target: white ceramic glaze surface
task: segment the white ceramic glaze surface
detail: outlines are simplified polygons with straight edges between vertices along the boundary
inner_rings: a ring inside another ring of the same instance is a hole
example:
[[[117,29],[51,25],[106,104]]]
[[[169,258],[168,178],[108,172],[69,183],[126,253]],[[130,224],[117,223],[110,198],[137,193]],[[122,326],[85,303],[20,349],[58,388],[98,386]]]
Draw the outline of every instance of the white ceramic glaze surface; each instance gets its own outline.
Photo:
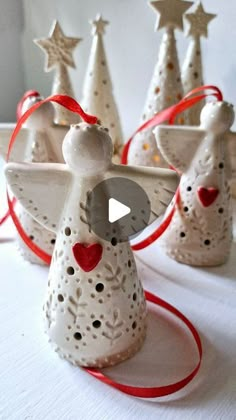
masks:
[[[230,128],[234,120],[233,106],[225,102],[212,102],[205,105],[201,114],[201,125],[197,127],[186,127],[180,128],[175,126],[165,127],[160,126],[155,129],[157,143],[163,154],[169,163],[182,173],[180,184],[180,203],[176,210],[172,221],[162,240],[163,245],[168,255],[180,262],[187,264],[199,266],[209,266],[220,265],[227,260],[231,247],[232,235],[231,193],[230,188],[231,170],[229,160],[227,144],[231,136]]]
[[[165,210],[177,186],[178,178],[173,171],[157,169],[132,167],[111,164],[112,142],[106,130],[102,126],[83,123],[71,127],[64,140],[63,149],[66,164],[21,164],[11,163],[7,165],[6,172],[7,179],[15,195],[28,212],[39,222],[57,234],[57,238],[50,270],[44,310],[47,332],[55,350],[72,363],[85,366],[109,366],[131,357],[141,346],[145,336],[146,326],[146,305],[142,286],[138,277],[132,252],[128,240],[121,243],[108,242],[97,236],[92,230],[86,215],[86,202],[88,193],[101,181],[115,177],[123,177],[136,181],[148,194],[153,212],[157,217]],[[81,261],[81,253],[75,254],[75,249],[77,247],[100,247],[102,251],[101,257],[92,268],[85,269]]]

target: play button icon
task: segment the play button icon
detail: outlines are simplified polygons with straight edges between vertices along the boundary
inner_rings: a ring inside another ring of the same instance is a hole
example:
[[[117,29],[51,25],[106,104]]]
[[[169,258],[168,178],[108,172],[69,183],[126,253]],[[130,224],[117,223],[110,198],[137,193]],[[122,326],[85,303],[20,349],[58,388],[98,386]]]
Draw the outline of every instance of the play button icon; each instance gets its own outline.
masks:
[[[113,245],[119,242],[127,241],[137,236],[142,230],[146,228],[149,222],[151,209],[149,199],[145,191],[135,182],[123,177],[112,177],[97,184],[88,194],[85,208],[86,210],[86,222],[90,229],[99,237],[109,242]]]
[[[127,215],[131,212],[131,209],[127,206],[123,204],[117,200],[113,198],[110,198],[109,201],[108,217],[110,223],[113,223]]]

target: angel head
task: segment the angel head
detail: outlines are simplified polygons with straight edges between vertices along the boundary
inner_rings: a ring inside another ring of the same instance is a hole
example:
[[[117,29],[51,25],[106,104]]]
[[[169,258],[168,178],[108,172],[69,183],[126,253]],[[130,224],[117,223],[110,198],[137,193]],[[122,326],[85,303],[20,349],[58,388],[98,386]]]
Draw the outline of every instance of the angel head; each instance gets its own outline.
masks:
[[[85,123],[79,123],[81,124],[72,125],[65,137],[62,145],[64,159],[73,172],[81,176],[92,176],[103,172],[110,166],[112,157],[112,148],[113,150],[112,142],[107,129],[99,125],[93,125]]]
[[[201,113],[201,125],[203,128],[212,132],[215,134],[222,134],[230,129],[234,121],[234,112],[233,105],[223,101],[216,102],[210,102],[205,105]]]
[[[31,129],[38,130],[42,130],[48,127],[51,127],[53,123],[54,119],[54,108],[52,104],[48,102],[43,104],[31,114],[27,120],[24,124],[24,127]],[[22,115],[28,110],[36,103],[42,100],[43,98],[39,96],[29,96],[23,103],[22,105],[21,114]]]

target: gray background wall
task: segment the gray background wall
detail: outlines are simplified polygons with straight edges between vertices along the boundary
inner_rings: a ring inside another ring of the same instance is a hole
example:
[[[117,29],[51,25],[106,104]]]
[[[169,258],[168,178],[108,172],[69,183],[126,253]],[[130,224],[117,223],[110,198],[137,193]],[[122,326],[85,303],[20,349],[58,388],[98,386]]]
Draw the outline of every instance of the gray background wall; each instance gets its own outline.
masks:
[[[45,95],[50,94],[52,78],[52,73],[43,73],[44,59],[43,53],[32,43],[32,39],[47,36],[53,20],[58,18],[66,35],[83,37],[84,39],[75,52],[76,70],[71,70],[71,75],[77,99],[81,98],[83,81],[91,43],[90,27],[88,20],[95,17],[97,12],[101,12],[104,18],[110,20],[105,39],[105,44],[116,97],[119,108],[125,133],[127,137],[138,124],[147,89],[157,58],[162,32],[155,33],[154,28],[156,16],[145,0],[21,0],[0,0],[1,11],[0,18],[0,86],[1,90],[0,113],[0,121],[14,120],[16,102],[25,89],[33,88],[38,90]],[[205,10],[219,15],[211,24],[209,28],[209,39],[202,42],[205,74],[205,82],[218,85],[223,91],[226,99],[236,104],[236,54],[235,50],[236,36],[236,0],[202,0]],[[179,32],[177,36],[180,59],[182,61],[189,41]]]

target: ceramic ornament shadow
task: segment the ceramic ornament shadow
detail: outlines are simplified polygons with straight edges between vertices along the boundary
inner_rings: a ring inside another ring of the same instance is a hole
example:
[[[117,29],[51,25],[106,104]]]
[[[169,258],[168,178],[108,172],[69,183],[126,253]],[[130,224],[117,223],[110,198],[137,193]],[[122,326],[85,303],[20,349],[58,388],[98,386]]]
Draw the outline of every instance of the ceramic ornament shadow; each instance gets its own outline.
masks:
[[[231,132],[228,144],[229,148],[229,153],[231,165],[232,175],[231,189],[233,197],[236,198],[236,146],[235,148],[236,142],[236,133]]]
[[[159,20],[155,29],[159,30],[164,28],[164,32],[160,47],[158,59],[150,85],[147,96],[146,103],[144,107],[141,123],[143,123],[151,118],[159,112],[180,101],[183,96],[183,91],[177,49],[176,50],[175,29],[183,30],[183,14],[194,3],[180,0],[158,0],[150,3],[154,10],[160,14]],[[158,149],[152,129],[148,129],[136,135],[131,145],[128,158],[128,163],[137,165],[161,167],[167,167],[168,165]],[[184,124],[183,117],[179,117],[179,123]]]
[[[35,162],[64,162],[61,149],[63,140],[68,128],[64,126],[57,126],[53,123],[54,117],[54,109],[51,103],[45,103],[31,115],[25,123],[14,145],[9,160]],[[52,254],[55,242],[55,234],[43,227],[32,218],[24,209],[19,202],[16,206],[16,212],[20,222],[26,233],[33,243],[42,248],[50,255]],[[35,255],[27,246],[18,234],[17,239],[19,247],[19,251],[24,259],[32,263],[44,264],[42,260]],[[29,109],[37,102],[43,99],[39,96],[31,96],[23,102],[22,113],[26,112]],[[10,131],[4,138],[4,143],[1,138],[2,151],[5,159],[7,154],[8,146],[12,132]],[[28,205],[32,204],[29,197]]]
[[[102,18],[99,14],[95,20],[90,22],[92,26],[92,31],[93,39],[83,90],[83,98],[81,102],[84,110],[92,115],[96,115],[101,122],[102,125],[108,128],[113,142],[113,159],[114,163],[120,163],[121,151],[123,144],[123,137],[119,115],[113,92],[113,88],[108,66],[103,40],[103,36],[105,32],[105,27],[110,23]]]
[[[179,188],[180,194],[180,203],[176,208],[174,216],[168,229],[163,236],[161,242],[169,256],[182,263],[198,266],[211,266],[223,264],[227,259],[230,253],[232,238],[232,217],[230,184],[231,172],[228,150],[228,143],[234,134],[229,132],[234,120],[234,113],[233,106],[225,102],[218,102],[206,103],[201,113],[201,125],[197,127],[158,126],[155,130],[155,134],[158,146],[168,162],[178,170],[182,175]]]
[[[185,94],[200,86],[204,85],[203,76],[201,44],[201,37],[208,37],[208,24],[217,16],[214,14],[206,13],[200,1],[195,8],[195,12],[185,14],[185,18],[189,25],[188,36],[190,37],[190,41],[182,69],[182,79],[184,94]],[[187,124],[197,126],[200,122],[200,116],[201,110],[205,103],[204,99],[188,110],[187,117]]]
[[[75,97],[70,78],[68,68],[70,67],[75,68],[75,64],[72,53],[75,48],[82,39],[78,38],[66,37],[64,34],[58,21],[54,21],[49,38],[33,40],[44,52],[46,56],[46,60],[45,71],[48,72],[55,68],[52,90],[52,95],[59,94],[64,94],[74,98]],[[54,103],[55,111],[55,116],[54,121],[56,124],[69,126],[71,124],[80,122],[80,117],[61,106],[61,105]]]
[[[107,241],[97,236],[86,221],[86,202],[89,192],[102,181],[117,177],[129,179],[141,186],[148,195],[153,213],[158,216],[163,212],[170,201],[178,184],[178,178],[174,171],[152,168],[141,168],[112,164],[112,141],[106,129],[101,126],[82,123],[71,127],[65,138],[63,145],[63,152],[66,164],[51,164],[9,163],[6,168],[6,177],[14,194],[25,208],[37,221],[57,234],[57,239],[50,268],[44,312],[47,332],[56,352],[61,356],[76,365],[101,367],[113,365],[130,357],[139,350],[145,337],[146,329],[146,302],[142,286],[138,278],[134,259],[128,238],[122,242]],[[110,192],[105,188],[107,204]],[[99,205],[101,200],[94,204]]]

